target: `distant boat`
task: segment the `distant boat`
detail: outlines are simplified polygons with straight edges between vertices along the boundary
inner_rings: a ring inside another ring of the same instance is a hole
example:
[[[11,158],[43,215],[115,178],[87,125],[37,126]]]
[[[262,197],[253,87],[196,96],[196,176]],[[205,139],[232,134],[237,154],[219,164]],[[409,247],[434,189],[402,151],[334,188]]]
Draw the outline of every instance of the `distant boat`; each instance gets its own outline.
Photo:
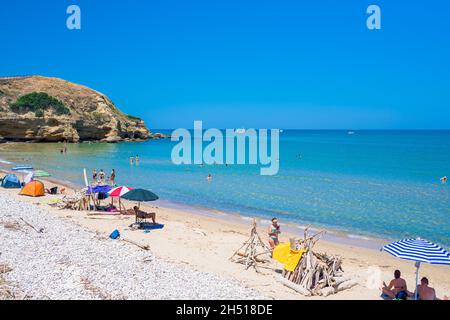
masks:
[[[353,131],[348,131],[348,134],[351,135],[355,134],[355,132]]]

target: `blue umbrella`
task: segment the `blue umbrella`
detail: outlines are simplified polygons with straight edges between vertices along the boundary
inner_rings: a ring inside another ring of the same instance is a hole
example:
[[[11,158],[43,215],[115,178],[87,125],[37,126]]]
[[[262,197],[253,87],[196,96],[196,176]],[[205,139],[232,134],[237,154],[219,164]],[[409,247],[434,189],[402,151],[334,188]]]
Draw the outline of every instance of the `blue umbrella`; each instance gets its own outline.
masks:
[[[407,260],[416,261],[416,289],[415,298],[417,301],[417,289],[420,263],[422,262],[432,264],[450,265],[450,253],[441,247],[433,243],[423,239],[418,238],[416,239],[404,239],[384,246],[382,249],[396,257]]]

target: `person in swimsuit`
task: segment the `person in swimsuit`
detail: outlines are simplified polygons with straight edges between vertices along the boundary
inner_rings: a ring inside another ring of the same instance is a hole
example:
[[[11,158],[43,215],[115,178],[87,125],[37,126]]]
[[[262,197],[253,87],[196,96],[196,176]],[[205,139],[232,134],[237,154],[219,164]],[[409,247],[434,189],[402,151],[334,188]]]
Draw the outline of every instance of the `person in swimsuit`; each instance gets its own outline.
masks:
[[[105,178],[105,174],[102,168],[99,172],[98,176],[99,178],[99,182],[102,186],[104,184]]]
[[[442,176],[444,177],[440,178],[440,180],[442,184],[446,184],[447,180],[447,177],[446,176]]]
[[[131,166],[134,162],[134,158],[131,156],[129,159]]]
[[[113,186],[115,185],[115,178],[116,174],[115,173],[115,169],[112,169],[109,179],[110,181],[110,185]]]
[[[151,212],[149,213],[139,210],[138,206],[134,206],[133,208],[134,212],[135,213],[137,217],[142,218],[151,218],[153,223],[156,224],[156,214],[155,212]]]
[[[272,224],[268,227],[269,243],[270,246],[272,250],[276,247],[279,243],[278,235],[281,233],[280,228],[280,226],[278,222],[278,219],[274,217],[272,220]]]
[[[93,179],[93,184],[96,184],[97,182],[97,172],[95,168],[93,171],[92,177]]]
[[[391,299],[397,298],[398,299],[406,300],[407,296],[409,296],[409,292],[407,290],[407,286],[406,281],[402,278],[401,277],[401,273],[399,270],[395,270],[394,275],[394,279],[390,281],[389,285],[386,285],[385,281],[383,284],[382,293],[387,296]]]
[[[427,278],[425,277],[424,276],[421,280],[421,284],[417,286],[418,299],[421,300],[435,300],[437,299],[436,295],[435,290],[434,288],[428,286],[429,282]]]

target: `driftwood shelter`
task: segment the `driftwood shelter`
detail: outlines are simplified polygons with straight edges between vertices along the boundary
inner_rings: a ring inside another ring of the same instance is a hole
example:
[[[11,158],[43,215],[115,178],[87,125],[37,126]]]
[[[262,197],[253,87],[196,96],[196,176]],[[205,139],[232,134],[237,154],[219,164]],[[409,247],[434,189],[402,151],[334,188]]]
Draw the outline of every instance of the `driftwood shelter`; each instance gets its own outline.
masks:
[[[290,238],[290,244],[291,250],[300,250],[304,251],[300,260],[293,271],[288,271],[284,270],[278,280],[290,288],[306,296],[318,295],[323,296],[327,296],[352,287],[356,285],[356,281],[345,275],[342,266],[342,257],[335,255],[329,255],[325,253],[319,253],[314,251],[314,246],[324,233],[324,230],[311,235],[309,233],[309,227],[305,229],[303,238]]]
[[[321,231],[311,235],[308,226],[304,231],[303,238],[291,238],[289,244],[291,252],[301,255],[286,271],[286,264],[282,273],[277,276],[279,282],[305,296],[327,296],[352,287],[358,283],[355,280],[345,275],[342,266],[342,257],[335,255],[329,255],[325,253],[319,253],[314,251],[314,246],[325,232]],[[241,247],[233,254],[230,260],[245,265],[245,269],[252,267],[258,272],[260,267],[264,267],[264,264],[270,261],[271,251],[260,237],[256,229],[256,222],[254,219],[249,239],[245,241]]]
[[[250,236],[243,244],[230,258],[230,260],[235,262],[240,263],[245,265],[245,269],[254,268],[256,272],[259,272],[258,267],[264,267],[263,264],[269,262],[271,251],[268,247],[262,240],[259,235],[256,228],[256,221],[254,218]]]

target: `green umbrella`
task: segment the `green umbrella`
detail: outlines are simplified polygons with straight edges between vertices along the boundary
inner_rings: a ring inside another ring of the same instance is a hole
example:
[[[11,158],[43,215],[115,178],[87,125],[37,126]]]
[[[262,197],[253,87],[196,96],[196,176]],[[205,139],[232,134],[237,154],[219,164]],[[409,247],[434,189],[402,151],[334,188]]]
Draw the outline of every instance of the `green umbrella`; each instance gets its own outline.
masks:
[[[121,198],[129,200],[141,202],[150,201],[154,201],[158,199],[159,199],[159,197],[151,191],[143,189],[134,189],[130,191],[121,196]]]
[[[47,172],[43,170],[36,170],[35,172],[34,170],[33,176],[36,177],[49,177],[52,175]]]

